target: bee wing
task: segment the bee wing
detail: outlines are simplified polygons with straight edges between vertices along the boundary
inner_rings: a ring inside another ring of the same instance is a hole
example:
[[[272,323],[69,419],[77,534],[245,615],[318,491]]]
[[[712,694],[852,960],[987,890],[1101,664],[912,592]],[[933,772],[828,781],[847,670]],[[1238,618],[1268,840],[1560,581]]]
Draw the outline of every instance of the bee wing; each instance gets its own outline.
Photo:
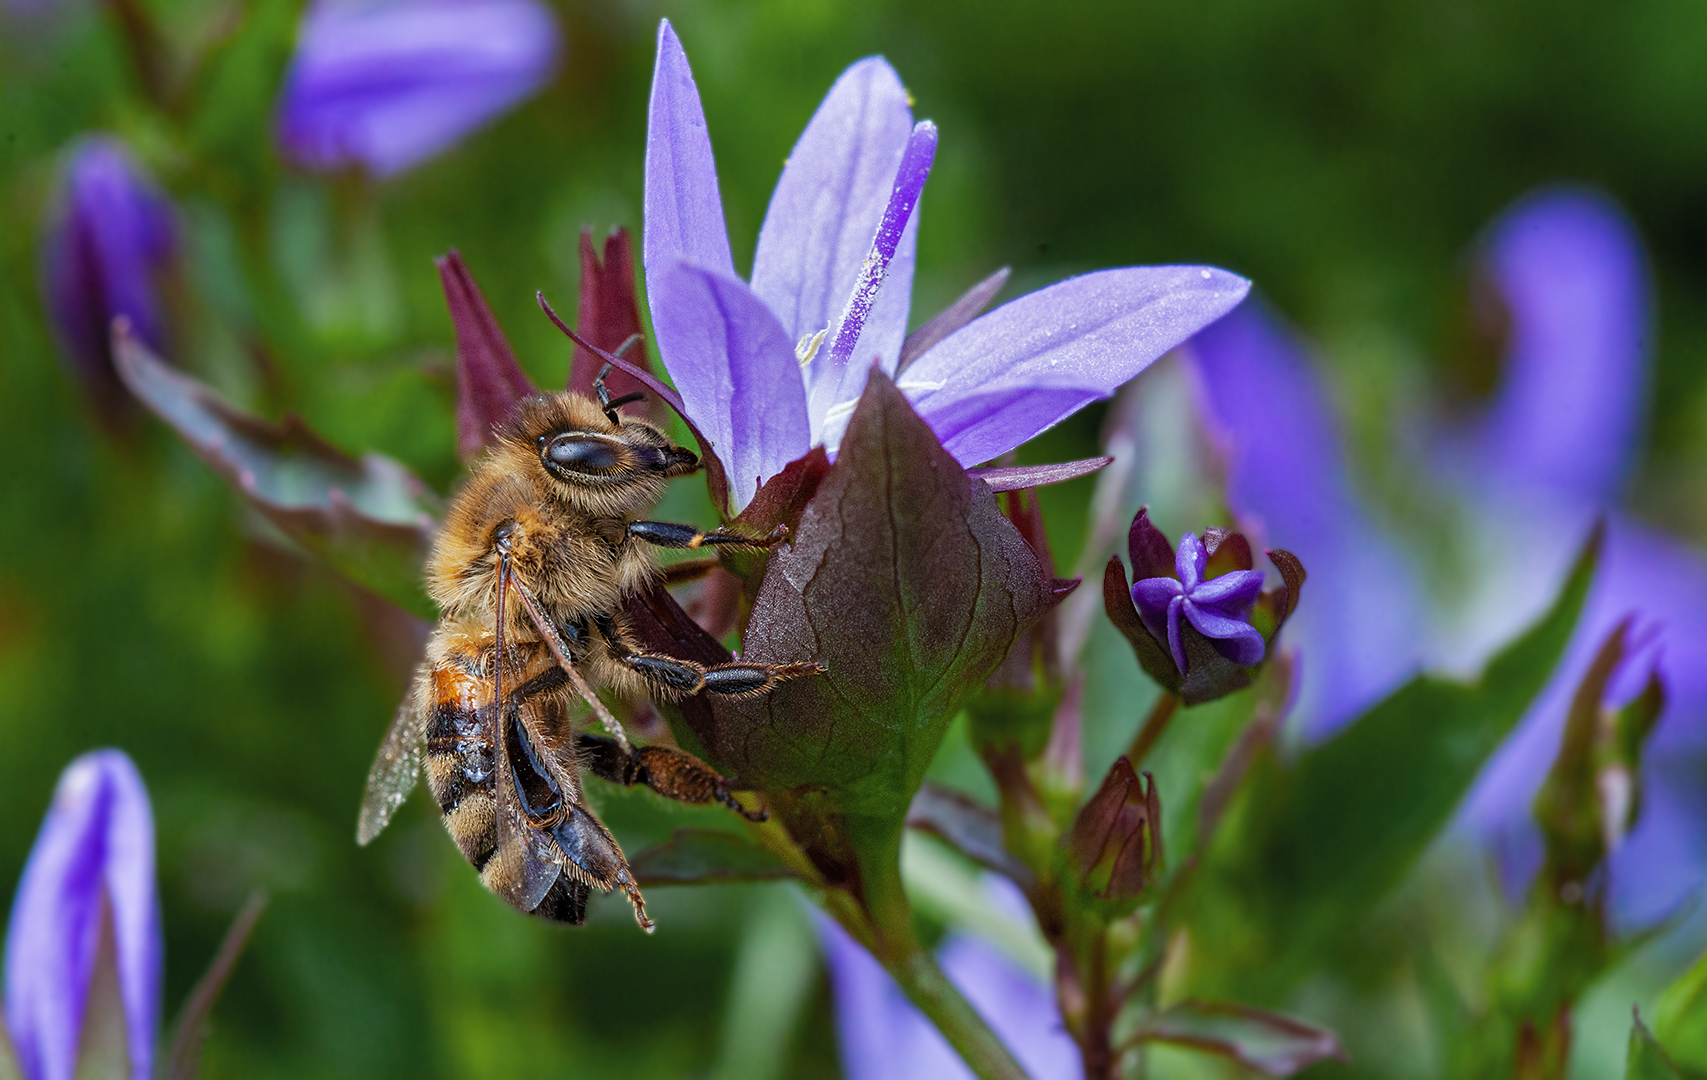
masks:
[[[496,763],[495,792],[496,816],[496,849],[483,875],[491,889],[518,909],[530,912],[537,908],[560,874],[560,853],[549,835],[531,825],[521,806],[512,764],[503,730],[492,732]]]
[[[367,845],[380,833],[416,784],[423,762],[426,737],[425,723],[418,707],[417,696],[413,686],[400,705],[392,724],[376,755],[367,780],[358,820],[357,835],[358,844]]]

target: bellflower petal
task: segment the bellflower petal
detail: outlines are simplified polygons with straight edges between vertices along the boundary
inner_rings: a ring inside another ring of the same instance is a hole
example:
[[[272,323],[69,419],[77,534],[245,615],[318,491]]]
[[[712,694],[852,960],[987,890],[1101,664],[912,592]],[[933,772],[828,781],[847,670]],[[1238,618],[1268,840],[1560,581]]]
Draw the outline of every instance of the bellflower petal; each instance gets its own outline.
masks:
[[[1265,574],[1256,570],[1232,571],[1202,583],[1191,593],[1192,602],[1200,606],[1211,606],[1229,612],[1236,612],[1248,615],[1262,589]]]
[[[165,322],[156,282],[175,250],[175,230],[170,204],[150,186],[124,146],[113,138],[98,136],[79,141],[68,154],[58,209],[44,236],[43,291],[48,312],[63,349],[78,375],[102,407],[112,408],[127,398],[112,367],[109,338],[114,317],[128,317],[134,334],[156,351],[164,348]]]
[[[1618,205],[1595,191],[1566,189],[1540,192],[1521,201],[1491,226],[1482,260],[1486,276],[1503,302],[1510,321],[1510,344],[1499,389],[1476,426],[1464,460],[1466,477],[1492,478],[1498,483],[1548,489],[1599,505],[1617,497],[1639,447],[1648,397],[1650,320],[1645,259],[1639,234]]]
[[[643,262],[650,291],[654,275],[666,273],[682,258],[732,276],[735,272],[722,210],[711,143],[699,96],[685,52],[667,20],[660,23],[657,56],[650,102],[644,190]],[[660,351],[666,354],[670,344],[660,339]]]
[[[890,356],[880,356],[861,336],[882,289],[887,271],[915,216],[914,212],[933,163],[937,140],[936,128],[927,120],[916,125],[903,154],[890,197],[826,352],[803,368],[808,388],[809,409],[815,418],[815,438],[834,451],[845,429],[845,418],[863,390],[870,367],[867,356],[884,362],[886,372],[895,370],[902,338],[896,337]]]
[[[1167,639],[1169,612],[1174,601],[1184,595],[1183,585],[1173,578],[1158,577],[1139,580],[1130,588],[1133,601],[1146,628],[1158,640]]]
[[[1419,663],[1427,615],[1419,586],[1402,552],[1376,527],[1359,504],[1346,465],[1335,418],[1323,387],[1300,348],[1263,305],[1252,301],[1195,337],[1189,350],[1197,374],[1204,417],[1228,467],[1228,499],[1241,518],[1260,526],[1263,543],[1292,550],[1309,567],[1312,598],[1289,621],[1302,657],[1298,710],[1307,733],[1315,737],[1331,732],[1407,677]]]
[[[970,1080],[973,1074],[876,961],[835,924],[819,918],[820,934],[831,979],[844,1075],[849,1080]],[[941,948],[938,959],[946,975],[1014,1055],[1027,1074],[1039,1080],[1076,1080],[1084,1075],[1077,1046],[1065,1032],[1052,991],[980,939],[956,933]]]
[[[1218,649],[1225,647],[1224,655],[1240,664],[1254,664],[1263,657],[1264,645],[1261,635],[1245,621],[1218,613],[1213,607],[1199,605],[1189,597],[1183,603],[1183,613],[1186,619],[1198,632],[1211,639]]]
[[[1066,1032],[1051,988],[1032,977],[984,940],[963,934],[955,934],[939,949],[939,961],[948,979],[961,989],[970,1004],[999,1035],[1029,1076],[1037,1080],[1065,1080],[1083,1077],[1082,1059],[1076,1044]]]
[[[557,67],[559,34],[551,11],[535,0],[388,0],[379,4],[347,0],[318,0],[305,13],[280,102],[276,136],[285,155],[309,169],[330,170],[360,164],[382,178],[401,172],[438,153],[539,90]]]
[[[35,1080],[72,1080],[104,917],[109,919],[126,1024],[129,1059],[134,1080],[150,1077],[160,1011],[162,945],[155,885],[152,817],[146,791],[134,766],[122,752],[107,749],[79,757],[63,773],[20,882],[8,928],[5,963],[5,1018],[23,1074]]]
[[[936,1028],[909,1002],[900,988],[869,953],[827,918],[817,919],[830,978],[844,1077],[848,1080],[954,1080],[973,1076]]]
[[[1191,595],[1199,586],[1208,561],[1207,551],[1201,540],[1196,534],[1186,533],[1180,540],[1176,553],[1175,568],[1186,594]]]
[[[1183,595],[1171,600],[1167,612],[1167,638],[1171,655],[1180,673],[1187,672],[1188,661],[1184,646],[1182,626],[1182,615],[1186,600]]]
[[[895,71],[880,57],[870,57],[849,67],[831,88],[791,152],[772,197],[759,237],[753,265],[752,287],[776,315],[793,341],[832,327],[851,295],[887,204],[913,124],[907,93]],[[865,337],[872,350],[893,361],[898,352],[899,334],[904,334],[911,279],[911,245],[903,238],[907,264],[892,263],[885,298],[901,296],[899,321],[879,331],[874,310]]]
[[[811,448],[805,398],[791,341],[768,307],[738,277],[682,262],[655,278],[654,326],[659,337],[672,343],[667,365],[690,416],[711,441],[730,478],[737,510],[749,503],[759,485]]]
[[[1095,399],[1107,396],[1159,357],[1238,305],[1250,283],[1224,271],[1199,267],[1148,267],[1104,271],[1080,276],[1021,297],[977,319],[937,344],[908,367],[899,384],[958,461],[968,465],[982,463],[1018,446]]]

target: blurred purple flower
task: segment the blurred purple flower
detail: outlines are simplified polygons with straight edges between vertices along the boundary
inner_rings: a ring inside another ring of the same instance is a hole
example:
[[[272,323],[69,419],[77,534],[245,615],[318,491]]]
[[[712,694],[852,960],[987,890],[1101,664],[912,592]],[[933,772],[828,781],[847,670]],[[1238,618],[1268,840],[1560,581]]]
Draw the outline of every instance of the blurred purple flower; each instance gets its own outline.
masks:
[[[837,925],[825,918],[817,919],[831,982],[845,1080],[970,1080],[972,1073],[933,1025],[913,1005],[888,973]],[[938,959],[946,975],[1035,1080],[1078,1080],[1084,1076],[1078,1049],[1063,1027],[1052,991],[982,939],[955,933],[939,950]]]
[[[5,968],[5,1018],[25,1080],[72,1080],[98,949],[111,948],[124,1008],[131,1073],[135,1080],[147,1080],[151,1073],[160,1008],[162,944],[155,889],[153,824],[147,792],[131,760],[119,750],[102,750],[83,755],[65,769],[20,882],[7,933]]]
[[[304,15],[279,105],[276,137],[285,156],[305,167],[325,172],[359,164],[381,178],[395,175],[433,156],[540,89],[554,72],[559,52],[559,30],[548,8],[533,0],[316,0]]]
[[[1175,560],[1177,577],[1161,576],[1138,580],[1131,588],[1132,599],[1147,629],[1160,641],[1165,640],[1180,674],[1186,674],[1187,660],[1181,628],[1182,617],[1207,638],[1219,653],[1242,666],[1258,663],[1264,654],[1263,636],[1247,621],[1264,582],[1262,570],[1233,570],[1207,581],[1204,577],[1209,555],[1197,534],[1186,533],[1180,541]]]
[[[114,317],[129,318],[134,334],[156,351],[164,347],[165,317],[157,285],[176,247],[172,206],[152,187],[122,143],[108,136],[91,136],[78,141],[68,154],[55,209],[43,239],[43,288],[45,304],[65,355],[100,409],[110,418],[130,400],[111,363],[110,330]]]
[[[1301,606],[1292,618],[1300,655],[1298,711],[1307,734],[1320,737],[1338,728],[1414,672],[1427,631],[1424,599],[1403,553],[1371,522],[1355,491],[1329,401],[1299,346],[1264,304],[1253,300],[1194,338],[1188,351],[1198,378],[1203,419],[1227,466],[1228,499],[1240,518],[1261,536],[1260,546],[1280,546],[1296,553],[1310,570],[1311,602]]]
[[[1558,188],[1524,198],[1490,227],[1479,253],[1481,274],[1509,318],[1508,348],[1497,390],[1487,406],[1434,439],[1433,479],[1463,502],[1474,566],[1464,612],[1456,619],[1426,609],[1409,580],[1364,574],[1359,567],[1377,551],[1390,567],[1404,559],[1357,504],[1321,387],[1289,337],[1250,304],[1194,341],[1208,421],[1231,447],[1229,496],[1238,511],[1265,522],[1269,541],[1293,546],[1310,564],[1317,599],[1300,611],[1306,732],[1323,735],[1398,683],[1420,662],[1473,668],[1549,604],[1594,520],[1613,508],[1639,447],[1649,382],[1650,301],[1640,240],[1628,219],[1604,195]],[[1610,860],[1612,908],[1621,926],[1648,921],[1670,910],[1707,872],[1707,807],[1696,774],[1707,757],[1707,557],[1613,510],[1598,575],[1569,652],[1529,715],[1490,764],[1467,803],[1463,817],[1508,859],[1507,881],[1521,888],[1540,861],[1540,840],[1528,807],[1555,754],[1569,698],[1601,641],[1629,614],[1658,629],[1660,671],[1669,699],[1647,755],[1642,816]]]
[[[954,329],[901,368],[911,291],[918,201],[936,151],[936,129],[927,121],[915,125],[901,80],[882,58],[867,58],[847,69],[828,93],[785,164],[759,237],[750,286],[734,272],[705,118],[685,53],[667,21],[661,25],[651,104],[646,171],[644,259],[648,297],[661,356],[697,425],[705,432],[730,475],[737,507],[745,506],[761,483],[819,443],[834,452],[874,361],[891,375],[955,458],[968,467],[999,456],[1121,385],[1161,355],[1237,305],[1249,283],[1224,271],[1200,267],[1128,268],[1084,275],[1033,293]]]

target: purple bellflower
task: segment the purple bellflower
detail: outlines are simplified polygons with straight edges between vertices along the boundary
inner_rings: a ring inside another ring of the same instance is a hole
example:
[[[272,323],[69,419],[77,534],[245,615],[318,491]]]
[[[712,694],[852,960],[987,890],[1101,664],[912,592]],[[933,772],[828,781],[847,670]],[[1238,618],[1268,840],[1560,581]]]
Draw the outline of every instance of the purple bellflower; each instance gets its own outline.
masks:
[[[844,1077],[853,1080],[970,1080],[973,1074],[940,1033],[908,999],[890,975],[865,950],[829,919],[817,919],[831,983]],[[950,936],[937,954],[944,973],[1035,1080],[1078,1080],[1084,1075],[1079,1050],[1065,1030],[1051,989],[981,938],[959,933]]]
[[[1314,377],[1305,354],[1262,302],[1253,299],[1194,339],[1187,352],[1197,379],[1202,420],[1226,467],[1229,502],[1266,545],[1280,545],[1296,553],[1310,569],[1313,600],[1294,615],[1299,652],[1297,712],[1308,735],[1323,736],[1343,725],[1414,672],[1422,649],[1423,595],[1403,552],[1380,530],[1359,502],[1326,392]]]
[[[124,1013],[129,1066],[135,1080],[150,1078],[160,1013],[162,944],[155,887],[153,827],[149,799],[131,759],[118,750],[102,750],[78,757],[63,773],[20,882],[7,931],[4,998],[6,1023],[24,1080],[72,1080],[99,953],[114,962]]]
[[[1182,676],[1187,671],[1187,660],[1181,627],[1182,618],[1203,634],[1224,657],[1244,666],[1258,663],[1264,655],[1264,639],[1248,620],[1262,588],[1264,574],[1259,570],[1236,570],[1205,580],[1208,554],[1198,535],[1187,533],[1182,537],[1176,555],[1176,577],[1160,576],[1138,580],[1132,587],[1131,596],[1145,625],[1158,640],[1165,640]]]
[[[1475,554],[1459,613],[1440,613],[1421,599],[1414,564],[1357,503],[1323,389],[1288,334],[1253,304],[1206,331],[1192,343],[1208,423],[1229,453],[1229,497],[1239,514],[1263,523],[1268,541],[1288,544],[1310,560],[1317,598],[1299,614],[1304,731],[1322,736],[1395,687],[1420,664],[1472,668],[1539,614],[1553,596],[1594,520],[1611,510],[1597,577],[1569,651],[1529,715],[1490,763],[1464,807],[1464,819],[1510,860],[1506,881],[1519,888],[1540,864],[1542,850],[1529,806],[1554,757],[1570,698],[1602,640],[1630,614],[1658,630],[1658,669],[1668,700],[1646,755],[1642,817],[1610,858],[1611,910],[1625,927],[1662,916],[1707,875],[1707,824],[1690,771],[1707,752],[1707,557],[1613,509],[1640,443],[1649,377],[1650,302],[1640,239],[1620,210],[1602,195],[1567,188],[1528,196],[1494,223],[1479,249],[1483,283],[1503,306],[1509,333],[1499,385],[1488,405],[1433,439],[1431,480],[1463,505],[1466,538]],[[1645,668],[1616,681],[1608,699],[1632,695]]]
[[[68,153],[56,212],[52,216],[43,240],[43,288],[45,304],[65,356],[105,417],[112,419],[130,401],[113,368],[110,345],[110,324],[119,315],[129,319],[133,333],[155,350],[164,347],[165,316],[158,285],[175,249],[175,228],[170,203],[151,186],[128,151],[114,138],[98,136],[81,139]]]
[[[834,454],[874,362],[890,375],[956,460],[968,467],[998,457],[1124,383],[1161,355],[1237,305],[1249,282],[1219,269],[1189,266],[1130,268],[1086,274],[1033,293],[973,319],[1001,282],[994,278],[976,300],[907,337],[918,202],[936,152],[937,132],[929,121],[914,123],[907,93],[891,66],[875,56],[854,64],[837,80],[796,144],[782,172],[759,236],[750,284],[735,272],[723,216],[709,134],[688,60],[669,23],[661,24],[650,110],[645,186],[643,262],[658,348],[689,413],[711,443],[731,479],[736,509],[750,501],[759,485],[818,444]]]
[[[437,154],[540,89],[554,72],[559,52],[559,30],[548,8],[534,0],[316,0],[304,15],[278,109],[276,136],[283,154],[303,167],[327,172],[360,164],[379,178],[393,176]]]

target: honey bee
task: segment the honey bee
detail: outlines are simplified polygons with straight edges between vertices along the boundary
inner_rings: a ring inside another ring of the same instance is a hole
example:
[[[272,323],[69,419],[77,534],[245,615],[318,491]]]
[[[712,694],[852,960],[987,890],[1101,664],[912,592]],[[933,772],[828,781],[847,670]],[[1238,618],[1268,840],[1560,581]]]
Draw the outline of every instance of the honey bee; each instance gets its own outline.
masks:
[[[653,926],[619,843],[584,803],[582,771],[625,785],[642,784],[667,797],[691,803],[720,802],[756,821],[765,818],[734,799],[728,781],[694,756],[668,747],[634,746],[588,683],[667,700],[700,693],[741,697],[765,694],[782,681],[822,670],[817,664],[722,663],[711,667],[634,647],[623,616],[625,601],[661,581],[655,548],[770,547],[787,535],[784,528],[758,539],[632,517],[658,500],[668,479],[696,472],[701,462],[648,422],[616,411],[639,393],[612,400],[603,385],[609,363],[593,386],[598,400],[571,392],[522,400],[451,507],[427,563],[428,589],[443,615],[368,778],[357,831],[363,845],[381,832],[424,768],[449,832],[489,889],[523,912],[574,925],[584,921],[591,889],[624,891],[643,929]],[[573,731],[575,698],[589,705],[607,734]]]

